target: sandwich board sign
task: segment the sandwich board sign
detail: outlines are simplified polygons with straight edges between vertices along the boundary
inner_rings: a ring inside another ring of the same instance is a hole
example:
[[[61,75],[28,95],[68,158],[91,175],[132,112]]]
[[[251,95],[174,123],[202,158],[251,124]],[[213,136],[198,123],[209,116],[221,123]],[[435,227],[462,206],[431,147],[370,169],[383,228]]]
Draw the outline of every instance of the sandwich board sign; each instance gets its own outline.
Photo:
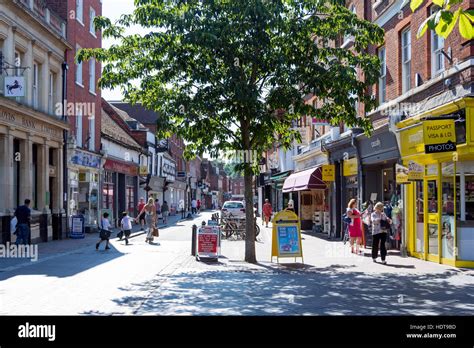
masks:
[[[203,226],[198,229],[197,236],[197,249],[196,258],[199,259],[204,258],[213,259],[217,260],[219,256],[220,236],[220,230],[218,226]]]
[[[300,222],[297,215],[293,212],[288,210],[283,210],[275,215],[272,221],[273,226],[272,235],[272,251],[271,258],[276,257],[278,263],[280,258],[288,257],[295,258],[295,262],[299,256],[304,264],[302,248]]]

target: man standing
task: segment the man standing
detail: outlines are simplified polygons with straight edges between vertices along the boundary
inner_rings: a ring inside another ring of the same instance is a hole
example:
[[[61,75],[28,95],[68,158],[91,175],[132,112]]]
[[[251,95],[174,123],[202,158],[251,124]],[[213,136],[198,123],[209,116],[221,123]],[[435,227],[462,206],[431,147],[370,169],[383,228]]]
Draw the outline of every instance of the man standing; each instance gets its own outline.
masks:
[[[198,198],[197,203],[197,209],[198,213],[200,213],[201,203],[201,202]]]
[[[181,212],[182,218],[183,219],[185,219],[185,207],[184,200],[180,200],[179,203],[178,207]]]
[[[18,231],[17,238],[15,243],[16,245],[23,244],[25,245],[29,243],[30,237],[30,229],[29,224],[31,219],[30,200],[25,198],[24,205],[18,207],[15,212],[15,216],[16,216],[18,221],[17,226]]]
[[[272,213],[272,207],[270,203],[269,204],[269,199],[265,199],[265,203],[263,206],[263,217],[266,227],[268,227],[268,222],[270,221]]]
[[[138,203],[137,209],[139,213],[138,217],[139,222],[141,225],[142,230],[144,230],[145,218],[145,213],[143,210],[144,206],[145,206],[144,199],[142,196],[139,200],[139,205]],[[141,211],[142,212],[142,211],[144,212],[140,214]]]
[[[192,213],[193,215],[197,213],[197,202],[195,198],[193,198],[191,203]]]

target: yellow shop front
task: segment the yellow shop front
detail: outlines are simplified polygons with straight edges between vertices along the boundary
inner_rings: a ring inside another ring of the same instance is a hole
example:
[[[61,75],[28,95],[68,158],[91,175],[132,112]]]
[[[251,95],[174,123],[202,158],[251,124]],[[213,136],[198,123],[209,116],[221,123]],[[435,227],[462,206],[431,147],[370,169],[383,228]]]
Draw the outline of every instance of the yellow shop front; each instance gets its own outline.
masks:
[[[404,166],[409,168],[410,183],[406,185],[405,205],[406,225],[406,242],[409,255],[425,260],[460,267],[474,267],[474,98],[464,98],[417,116],[397,123],[401,155]]]

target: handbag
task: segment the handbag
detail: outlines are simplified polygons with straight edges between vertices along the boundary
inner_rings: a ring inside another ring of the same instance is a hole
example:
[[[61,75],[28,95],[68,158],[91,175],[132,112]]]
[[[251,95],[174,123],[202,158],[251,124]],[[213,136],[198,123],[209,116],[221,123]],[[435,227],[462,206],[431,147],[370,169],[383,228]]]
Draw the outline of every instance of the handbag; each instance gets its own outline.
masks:
[[[99,235],[100,233],[100,238],[103,240],[109,239],[111,235],[111,231],[110,231],[103,229],[102,221],[101,220],[101,225]]]
[[[344,214],[342,217],[344,223],[345,222],[346,224],[350,224],[352,221],[353,220],[346,215],[348,214]]]
[[[390,224],[387,220],[383,220],[383,218],[380,222],[380,225],[381,229],[386,230],[390,230],[391,228]]]
[[[159,232],[158,228],[154,227],[153,226],[152,235],[152,236],[157,237],[159,237]]]

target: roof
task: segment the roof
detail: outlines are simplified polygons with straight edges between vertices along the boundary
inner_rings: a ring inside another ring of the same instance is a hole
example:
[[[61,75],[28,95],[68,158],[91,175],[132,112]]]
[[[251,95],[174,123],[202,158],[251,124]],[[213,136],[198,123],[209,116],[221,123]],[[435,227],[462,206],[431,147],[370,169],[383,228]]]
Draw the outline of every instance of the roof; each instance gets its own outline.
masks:
[[[148,124],[156,124],[159,117],[157,112],[147,109],[140,103],[133,105],[129,103],[114,101],[109,101],[110,104],[119,109],[126,112],[129,115],[143,124],[147,125]]]
[[[117,124],[107,113],[103,108],[101,111],[101,133],[107,136],[116,141],[129,146],[137,148],[141,148],[140,144],[130,135]]]

